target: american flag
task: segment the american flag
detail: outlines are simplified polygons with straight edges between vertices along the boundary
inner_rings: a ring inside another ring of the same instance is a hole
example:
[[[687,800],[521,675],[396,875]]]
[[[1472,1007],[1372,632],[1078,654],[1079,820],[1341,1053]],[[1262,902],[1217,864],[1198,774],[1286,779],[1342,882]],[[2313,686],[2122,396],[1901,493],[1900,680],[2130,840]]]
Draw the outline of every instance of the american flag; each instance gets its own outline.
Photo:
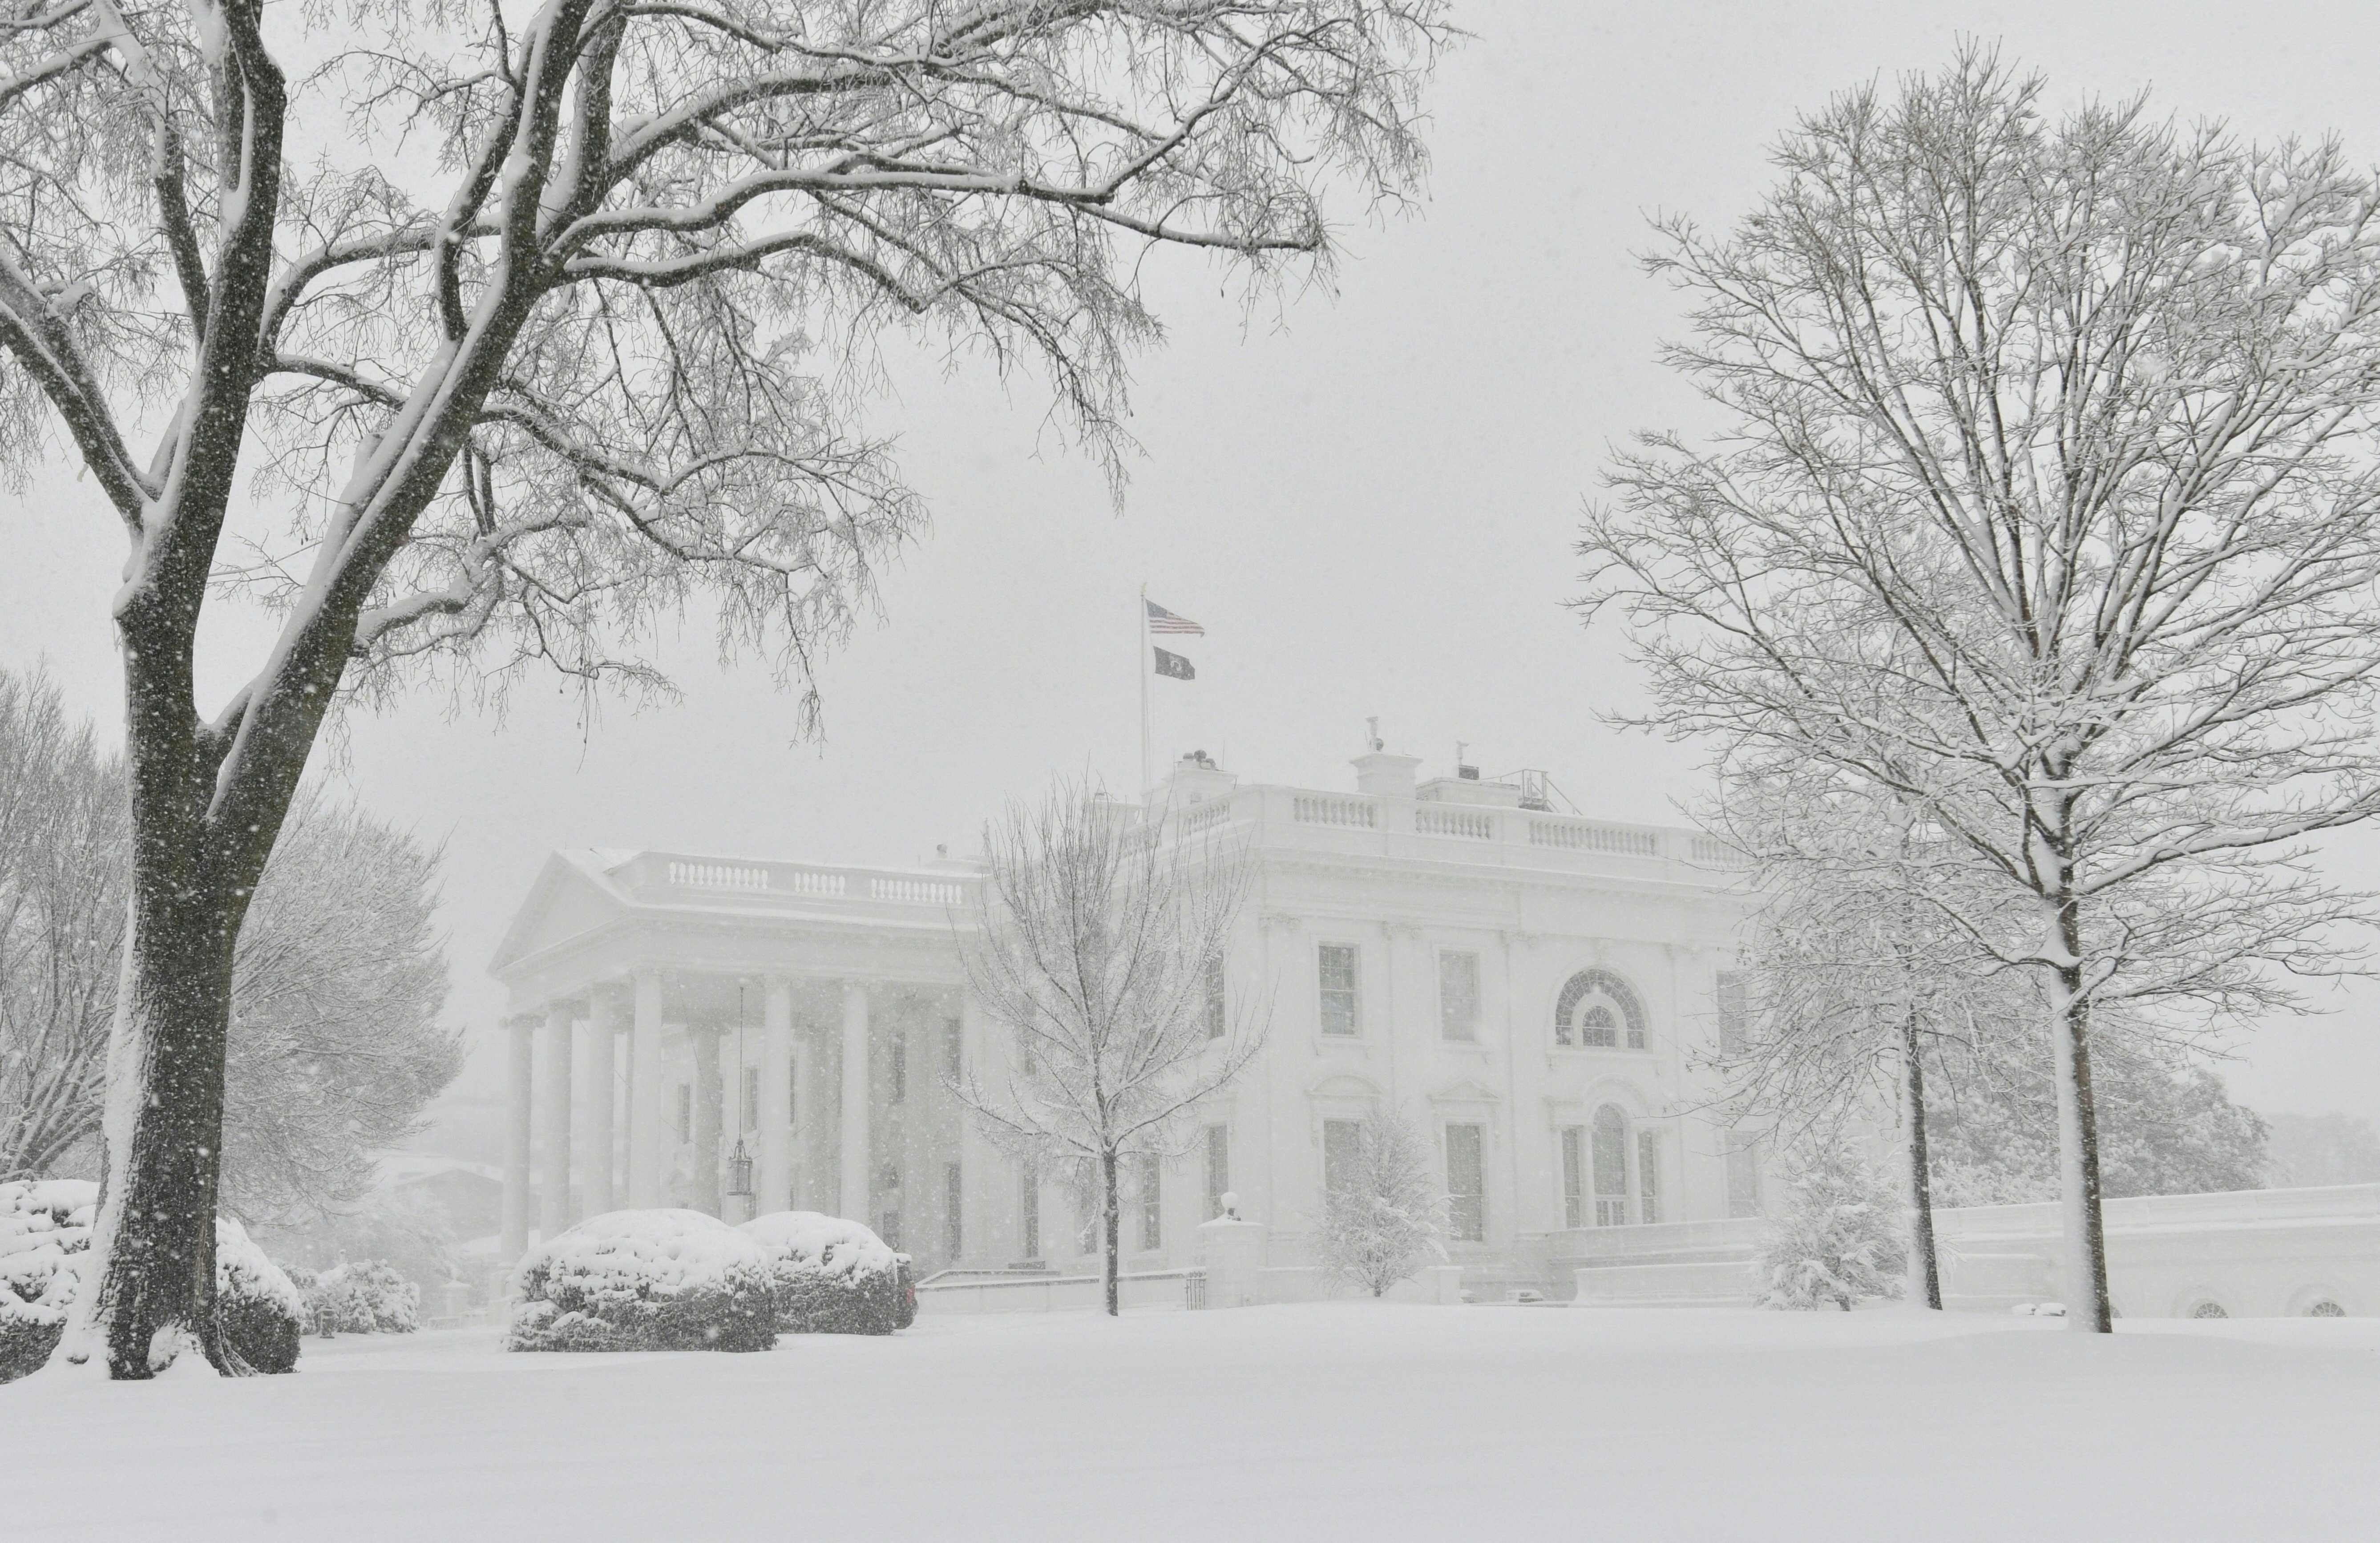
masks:
[[[1152,602],[1144,601],[1147,609],[1148,631],[1152,634],[1204,635],[1204,627],[1194,621],[1172,613]]]

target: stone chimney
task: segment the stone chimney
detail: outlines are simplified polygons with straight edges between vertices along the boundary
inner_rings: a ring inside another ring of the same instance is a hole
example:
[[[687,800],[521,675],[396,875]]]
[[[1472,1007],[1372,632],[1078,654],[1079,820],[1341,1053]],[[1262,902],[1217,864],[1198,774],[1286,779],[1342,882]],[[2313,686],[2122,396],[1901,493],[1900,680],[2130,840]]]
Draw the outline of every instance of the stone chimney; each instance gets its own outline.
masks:
[[[1422,758],[1375,750],[1352,760],[1355,769],[1358,791],[1368,796],[1413,799],[1416,792],[1416,772]]]

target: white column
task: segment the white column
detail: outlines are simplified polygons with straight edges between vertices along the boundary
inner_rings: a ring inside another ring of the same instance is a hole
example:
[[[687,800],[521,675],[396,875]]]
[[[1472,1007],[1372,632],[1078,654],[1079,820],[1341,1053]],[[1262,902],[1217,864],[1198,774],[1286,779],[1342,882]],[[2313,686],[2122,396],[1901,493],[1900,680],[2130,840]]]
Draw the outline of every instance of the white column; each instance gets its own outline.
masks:
[[[795,1101],[792,1112],[793,1128],[789,1143],[793,1209],[814,1209],[819,1206],[818,1177],[824,1164],[818,1144],[826,1124],[824,1100],[819,1084],[818,1056],[813,1034],[807,1028],[796,1030],[792,1040],[793,1081]]]
[[[585,1115],[579,1166],[584,1212],[591,1217],[615,1208],[615,1043],[627,1017],[627,1005],[617,988],[600,987],[592,993],[584,1035],[585,1065],[580,1100]]]
[[[530,1223],[531,1182],[531,1124],[534,1017],[517,1014],[507,1021],[507,1069],[503,1205],[502,1257],[508,1264],[525,1253]]]
[[[630,1057],[629,1154],[627,1177],[628,1205],[641,1209],[662,1206],[666,1119],[662,1055],[661,976],[648,969],[633,975],[631,990],[633,1021]]]
[[[539,1068],[545,1144],[540,1201],[540,1227],[543,1239],[551,1240],[569,1226],[572,1213],[572,1036],[576,1004],[565,1002],[551,1004],[545,1016],[542,1063]]]
[[[870,1134],[869,1003],[866,983],[848,979],[843,987],[842,1057],[839,1178],[840,1211],[845,1219],[868,1221]]]
[[[694,1209],[724,1218],[722,1179],[722,1129],[726,1105],[720,1027],[714,1022],[691,1022],[686,1027],[694,1052],[693,1136],[694,1154]]]
[[[770,977],[764,983],[763,1055],[760,1075],[761,1085],[759,1146],[754,1207],[756,1215],[791,1206],[792,1142],[794,1117],[791,1096],[793,1063],[792,988],[789,979]]]

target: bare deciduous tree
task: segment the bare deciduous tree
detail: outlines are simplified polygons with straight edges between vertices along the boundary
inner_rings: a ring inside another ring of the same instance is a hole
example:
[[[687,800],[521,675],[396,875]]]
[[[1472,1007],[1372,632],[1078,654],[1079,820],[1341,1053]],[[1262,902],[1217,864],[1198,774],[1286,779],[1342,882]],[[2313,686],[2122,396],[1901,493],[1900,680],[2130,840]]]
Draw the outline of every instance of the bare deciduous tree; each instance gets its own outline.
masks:
[[[1716,448],[1658,437],[1616,463],[1613,504],[1589,515],[1590,604],[1615,604],[1637,624],[1663,726],[1716,739],[1723,759],[1815,758],[1894,792],[2025,905],[2025,937],[1985,941],[2038,976],[2057,1063],[2070,1323],[2109,1330],[2089,1054],[2094,1006],[2128,996],[2223,1012],[2292,1002],[2280,975],[2338,967],[2332,929],[2356,905],[2311,874],[2302,838],[2380,812],[2380,752],[2371,732],[2380,642],[2369,604],[2380,570],[2380,476],[2372,432],[2380,397],[2380,187],[2332,143],[2248,146],[2222,131],[2155,121],[2139,102],[2046,114],[2039,83],[1972,49],[1940,75],[1844,94],[1782,141],[1783,183],[1727,236],[1670,221],[1653,267],[1693,298],[1694,335],[1669,355],[1726,418]]]
[[[413,0],[268,8],[261,0],[34,0],[0,20],[0,465],[18,476],[61,433],[119,520],[130,548],[113,611],[125,666],[133,853],[130,945],[105,1125],[111,1173],[94,1239],[100,1273],[61,1355],[142,1379],[189,1340],[227,1370],[208,1311],[233,941],[325,717],[344,691],[380,689],[438,661],[547,662],[587,680],[662,684],[638,654],[643,620],[697,601],[716,614],[723,645],[763,648],[791,677],[847,628],[875,565],[919,520],[884,448],[852,421],[875,376],[872,337],[901,322],[948,351],[1043,371],[1074,425],[1115,463],[1127,355],[1157,333],[1135,286],[1138,258],[1152,245],[1199,247],[1236,261],[1256,286],[1327,259],[1326,185],[1372,205],[1402,199],[1419,172],[1418,91],[1446,33],[1440,0],[974,0],[548,1],[533,8]],[[275,641],[226,703],[200,711],[192,656],[210,594],[240,577],[279,609]],[[235,509],[242,463],[277,497]]]
[[[303,1226],[341,1211],[364,1194],[373,1177],[368,1153],[409,1136],[422,1110],[459,1070],[459,1039],[437,1024],[447,988],[444,954],[431,929],[437,854],[360,810],[301,792],[236,942],[226,1062],[222,1207],[249,1226]],[[55,1176],[66,1162],[89,1163],[102,1116],[103,1075],[120,969],[128,840],[121,760],[100,753],[88,728],[71,724],[54,685],[0,671],[0,1178]]]
[[[988,864],[975,931],[960,940],[970,982],[989,1016],[1013,1035],[1013,1054],[995,1080],[975,1066],[953,1089],[995,1142],[1026,1158],[1088,1166],[1098,1188],[1107,1313],[1119,1311],[1120,1163],[1129,1155],[1160,1161],[1183,1151],[1194,1112],[1225,1089],[1261,1049],[1267,1021],[1246,995],[1229,990],[1225,946],[1251,881],[1243,854],[1227,844],[1187,837],[1161,806],[1147,814],[1079,785],[1059,784],[1038,807],[1014,806],[985,833]]]

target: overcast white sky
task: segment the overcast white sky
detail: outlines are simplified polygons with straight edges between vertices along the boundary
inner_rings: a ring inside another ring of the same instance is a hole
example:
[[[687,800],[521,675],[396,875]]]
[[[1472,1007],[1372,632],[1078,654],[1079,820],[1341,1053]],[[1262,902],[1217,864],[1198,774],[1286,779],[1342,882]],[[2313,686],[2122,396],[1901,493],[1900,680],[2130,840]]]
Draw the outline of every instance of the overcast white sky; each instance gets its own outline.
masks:
[[[895,361],[901,393],[881,408],[936,523],[884,583],[883,617],[824,669],[828,736],[796,744],[792,703],[756,664],[721,670],[698,620],[664,650],[685,699],[638,715],[615,705],[587,725],[552,681],[528,681],[503,722],[424,699],[353,724],[350,757],[331,772],[371,808],[445,844],[455,1020],[484,1030],[500,1005],[483,966],[545,851],[559,845],[646,846],[895,864],[970,846],[984,817],[1056,772],[1090,770],[1122,790],[1136,780],[1135,589],[1204,624],[1196,687],[1160,681],[1160,759],[1199,745],[1250,780],[1342,786],[1370,714],[1391,744],[1442,770],[1463,739],[1489,772],[1541,766],[1590,814],[1662,820],[1696,784],[1693,754],[1599,724],[1635,687],[1613,635],[1585,632],[1560,603],[1574,589],[1573,525],[1609,445],[1638,428],[1692,423],[1694,407],[1652,359],[1676,309],[1632,261],[1656,207],[1728,223],[1771,180],[1764,149],[1797,111],[1868,75],[1934,67],[1971,32],[2047,71],[2058,98],[2143,89],[2184,115],[2221,115],[2252,136],[2341,134],[2358,157],[2380,161],[2380,103],[2369,78],[2380,25],[2369,4],[1643,4],[1474,0],[1457,13],[1478,40],[1449,60],[1436,92],[1432,199],[1415,219],[1348,225],[1338,296],[1309,292],[1250,325],[1200,260],[1160,260],[1152,291],[1172,341],[1139,367],[1132,493],[1112,515],[1098,468],[1050,431],[1038,388]],[[120,698],[105,603],[122,558],[120,539],[92,490],[58,474],[5,516],[9,567],[0,574],[0,661],[47,661],[79,705],[114,725]],[[2237,1095],[2265,1111],[2380,1112],[2380,990],[2357,987],[2318,1019],[2267,1027],[2230,1073]],[[255,642],[234,631],[206,676],[220,689],[250,667]],[[2357,834],[2337,848],[2342,875],[2369,879],[2380,837]]]

